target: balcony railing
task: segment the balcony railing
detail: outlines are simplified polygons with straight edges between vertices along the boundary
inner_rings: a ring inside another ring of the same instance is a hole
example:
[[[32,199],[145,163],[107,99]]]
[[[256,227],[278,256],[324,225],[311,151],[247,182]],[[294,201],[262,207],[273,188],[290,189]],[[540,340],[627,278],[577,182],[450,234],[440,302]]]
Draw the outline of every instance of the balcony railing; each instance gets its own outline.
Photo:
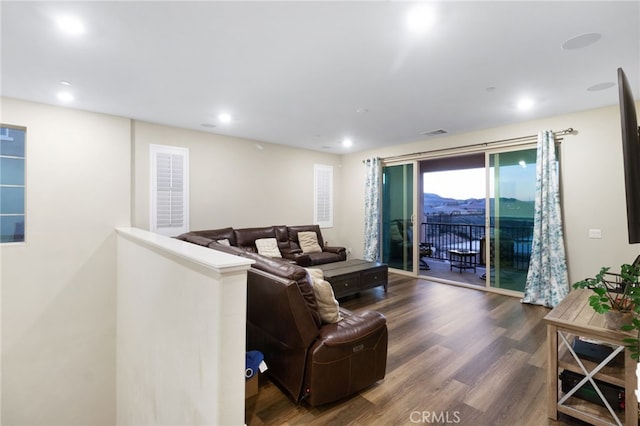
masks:
[[[479,253],[472,261],[478,265],[486,265],[487,259],[485,252],[486,229],[484,225],[435,222],[422,222],[421,227],[421,255],[426,254],[428,258],[450,261],[449,250],[473,251]],[[498,231],[499,235],[499,257],[502,266],[511,267],[516,270],[527,270],[531,252],[533,225],[532,221],[512,221],[523,225],[513,226],[500,226]],[[489,228],[491,259],[495,252],[496,229],[492,224]]]

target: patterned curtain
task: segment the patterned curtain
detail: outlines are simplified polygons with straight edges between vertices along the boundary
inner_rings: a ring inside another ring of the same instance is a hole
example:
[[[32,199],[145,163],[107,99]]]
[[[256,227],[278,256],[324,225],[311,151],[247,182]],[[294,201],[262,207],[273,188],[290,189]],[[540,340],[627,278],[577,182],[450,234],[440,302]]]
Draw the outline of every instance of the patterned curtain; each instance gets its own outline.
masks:
[[[554,135],[551,131],[543,131],[538,134],[536,172],[536,188],[533,237],[531,256],[525,287],[523,302],[541,305],[554,308],[569,292],[570,287],[567,272],[558,187],[559,187]]]
[[[370,261],[380,261],[380,191],[381,183],[380,179],[381,171],[381,162],[379,158],[370,158],[365,161],[366,170],[365,193],[365,218],[364,241],[364,259]]]

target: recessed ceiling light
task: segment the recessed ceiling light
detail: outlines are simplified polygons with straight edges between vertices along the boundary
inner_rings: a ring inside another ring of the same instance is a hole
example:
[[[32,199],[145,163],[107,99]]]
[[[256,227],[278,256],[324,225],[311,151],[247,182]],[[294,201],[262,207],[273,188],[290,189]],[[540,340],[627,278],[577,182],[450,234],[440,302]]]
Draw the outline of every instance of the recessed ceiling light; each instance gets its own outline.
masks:
[[[598,33],[587,33],[569,39],[562,44],[561,47],[564,50],[571,50],[580,49],[588,46],[599,41],[602,36]]]
[[[605,82],[607,83],[602,83],[596,84],[587,88],[587,91],[599,91],[608,89],[615,86],[616,84],[612,82]]]
[[[218,116],[218,120],[223,123],[228,123],[232,121],[232,117],[230,114],[226,113],[223,113]]]
[[[516,105],[519,110],[524,111],[530,110],[534,105],[534,103],[532,99],[528,98],[524,98],[520,100],[519,100]]]
[[[71,83],[69,81],[63,80],[59,82],[61,83],[59,84],[66,86],[71,86]]]
[[[427,32],[433,25],[435,21],[435,16],[433,7],[427,4],[417,4],[409,10],[406,19],[407,28],[412,34],[421,35]]]
[[[352,147],[353,143],[352,139],[348,138],[344,138],[342,141],[342,146],[346,148]]]
[[[366,108],[360,107],[362,108],[357,108],[356,111],[358,113],[367,113],[369,110]]]
[[[60,30],[65,33],[69,35],[79,35],[85,33],[85,27],[83,23],[78,18],[71,16],[65,16],[57,19],[57,24]]]
[[[74,100],[74,96],[71,93],[67,92],[59,92],[57,95],[57,97],[60,101],[65,102],[69,102]]]

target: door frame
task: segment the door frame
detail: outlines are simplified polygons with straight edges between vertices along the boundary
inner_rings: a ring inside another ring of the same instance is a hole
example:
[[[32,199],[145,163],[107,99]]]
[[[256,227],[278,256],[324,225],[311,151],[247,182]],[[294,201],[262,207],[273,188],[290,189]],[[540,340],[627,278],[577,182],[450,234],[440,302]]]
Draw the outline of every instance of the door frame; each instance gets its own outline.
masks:
[[[490,158],[492,154],[496,154],[536,149],[537,144],[535,141],[530,143],[507,146],[484,150],[485,156],[486,188],[485,211],[485,235],[490,235],[490,226],[491,212],[490,208],[491,182],[491,169]],[[524,292],[494,287],[492,285],[490,269],[491,260],[490,259],[490,238],[485,238],[485,245],[484,249],[487,257],[487,261],[488,265],[486,265],[487,271],[484,290],[492,292],[517,297],[524,297]]]
[[[536,148],[537,140],[529,141],[504,141],[507,143],[497,143],[492,148],[485,143],[481,146],[459,147],[430,153],[426,152],[418,153],[408,158],[400,159],[382,159],[382,167],[409,164],[413,164],[414,196],[412,220],[415,226],[415,220],[422,212],[422,208],[418,212],[418,207],[422,197],[419,192],[421,180],[419,176],[419,162],[423,160],[451,157],[466,154],[481,153],[485,154],[485,168],[487,176],[486,181],[487,189],[485,223],[485,229],[490,229],[489,208],[489,187],[490,183],[489,176],[490,172],[489,159],[489,154]],[[483,286],[477,286],[451,280],[449,280],[426,276],[429,280],[454,285],[517,297],[522,297],[524,293],[511,290],[491,287],[490,277]],[[420,273],[419,265],[418,250],[419,245],[417,239],[413,238],[412,244],[413,250],[413,266],[412,271],[401,270],[389,267],[392,272],[417,278],[423,277]],[[485,250],[490,249],[490,241],[486,238],[485,245]]]
[[[384,168],[387,167],[408,165],[412,164],[412,178],[413,182],[412,201],[412,210],[410,219],[414,227],[414,231],[413,233],[415,236],[415,223],[418,212],[418,204],[417,200],[419,199],[418,185],[419,181],[418,168],[418,159],[413,160],[397,161],[382,162],[382,176],[384,176]],[[411,276],[412,277],[418,277],[419,271],[418,241],[413,236],[411,245],[412,249],[412,269],[410,270],[399,269],[389,266],[389,270],[394,273]],[[381,235],[380,242],[380,253],[384,259],[384,235]],[[384,200],[381,204],[381,217],[384,217]],[[382,231],[384,234],[384,224],[382,227]],[[384,189],[384,183],[382,185]]]

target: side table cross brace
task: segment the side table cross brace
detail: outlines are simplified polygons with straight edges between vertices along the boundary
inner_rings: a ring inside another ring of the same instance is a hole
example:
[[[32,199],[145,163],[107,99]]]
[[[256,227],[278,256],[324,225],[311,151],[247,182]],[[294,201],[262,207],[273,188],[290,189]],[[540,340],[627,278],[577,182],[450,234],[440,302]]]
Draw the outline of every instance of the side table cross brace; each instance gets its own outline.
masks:
[[[563,332],[557,332],[565,346],[566,346],[577,363],[586,376],[558,401],[558,405],[562,405],[588,381],[589,381],[600,398],[618,425],[622,426],[622,423],[594,380],[593,377],[604,367],[617,356],[620,352],[624,351],[624,346],[618,346],[614,351],[592,370],[590,371],[586,368],[579,357],[571,346]]]

